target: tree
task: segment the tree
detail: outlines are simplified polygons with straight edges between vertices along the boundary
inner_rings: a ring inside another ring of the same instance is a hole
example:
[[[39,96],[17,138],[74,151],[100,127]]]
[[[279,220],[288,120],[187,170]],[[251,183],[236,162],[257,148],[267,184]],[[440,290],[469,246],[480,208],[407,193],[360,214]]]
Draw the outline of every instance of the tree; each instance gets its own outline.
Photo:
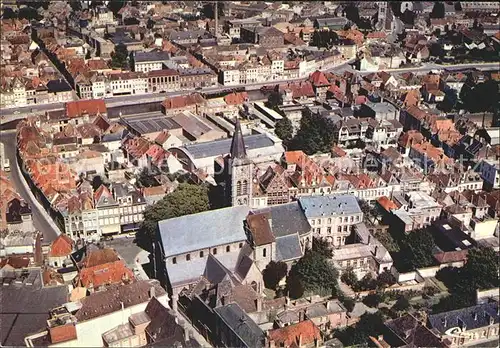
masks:
[[[430,14],[430,18],[444,18],[445,14],[445,10],[444,3],[438,1],[436,2],[435,2],[431,13]]]
[[[445,268],[437,273],[436,276],[439,280],[443,281],[448,288],[450,295],[440,300],[441,301],[432,308],[436,312],[452,310],[473,305],[475,302],[476,290],[481,289],[486,289],[498,287],[500,283],[498,276],[499,272],[499,258],[495,251],[491,248],[477,248],[468,250],[467,263],[461,268]]]
[[[403,22],[404,23],[409,25],[413,25],[415,21],[415,13],[411,11],[407,10],[405,10],[405,11],[402,15],[401,19]]]
[[[323,256],[328,259],[331,259],[333,256],[333,252],[332,248],[330,244],[327,240],[319,238],[314,237],[313,239],[312,248],[313,251]]]
[[[289,142],[293,137],[293,126],[289,118],[285,117],[283,117],[283,118],[277,121],[275,127],[275,133],[279,138],[283,140],[285,144]]]
[[[364,297],[362,303],[369,307],[375,308],[379,307],[378,306],[383,300],[382,296],[378,293],[371,293]]]
[[[127,0],[110,0],[107,5],[108,9],[113,12],[114,15],[117,15],[121,8],[125,5],[126,1]]]
[[[37,10],[31,7],[26,7],[19,9],[18,16],[19,19],[26,19],[31,21],[32,20],[37,20],[37,21],[42,19],[42,17],[38,12]]]
[[[272,109],[274,109],[278,106],[282,105],[283,103],[283,97],[281,93],[277,90],[276,90],[274,91],[273,91],[269,94],[267,102],[267,106]]]
[[[394,310],[399,311],[405,311],[409,309],[410,307],[410,303],[407,297],[403,296],[400,296],[392,307]]]
[[[353,299],[346,296],[339,296],[339,300],[345,308],[346,308],[347,312],[352,312],[354,308],[356,303]]]
[[[350,4],[346,6],[345,11],[345,17],[349,20],[355,23],[358,23],[360,19],[359,12],[359,8],[352,4]]]
[[[354,272],[352,267],[348,267],[342,274],[341,277],[341,281],[346,284],[350,286],[351,286],[357,283],[358,281],[356,274]]]
[[[203,186],[196,185],[185,183],[181,183],[174,192],[167,195],[161,200],[147,207],[144,212],[144,219],[141,228],[142,235],[152,241],[155,240],[158,221],[206,211],[210,209],[207,188]]]
[[[215,6],[211,1],[210,3],[206,3],[203,7],[201,11],[202,16],[206,18],[215,19]],[[224,2],[219,2],[218,5],[218,16],[220,17],[224,16]]]
[[[371,273],[367,273],[361,280],[352,285],[353,290],[357,292],[361,291],[372,290],[376,289],[377,285],[377,282],[373,277]]]
[[[343,330],[336,333],[336,337],[338,337],[345,346],[357,346],[355,347],[367,346],[371,342],[368,336],[376,337],[380,334],[385,331],[385,327],[383,321],[382,315],[378,312],[374,313],[366,313],[362,315],[358,323]]]
[[[2,19],[11,19],[18,18],[18,17],[17,13],[12,10],[12,8],[8,7],[3,8]]]
[[[319,113],[313,113],[307,108],[303,113],[300,125],[300,128],[295,136],[290,143],[290,150],[303,150],[306,154],[311,155],[320,152],[330,152],[333,143],[334,125],[332,121]]]
[[[379,287],[385,287],[394,285],[396,282],[397,281],[395,277],[389,270],[386,270],[380,274],[377,279],[377,283]]]
[[[154,25],[155,25],[155,21],[154,21],[150,18],[149,17],[146,25],[147,29],[153,29]]]
[[[280,262],[271,261],[264,270],[262,274],[265,286],[270,289],[275,290],[279,283],[287,274],[288,269],[286,263],[280,261]]]
[[[71,7],[73,12],[76,12],[81,10],[81,2],[78,0],[71,0],[69,3]]]
[[[454,4],[454,7],[455,11],[460,12],[462,11],[462,7],[460,1],[456,1]]]
[[[150,187],[159,186],[158,182],[154,177],[153,173],[150,173],[149,168],[145,167],[144,167],[139,174],[137,178],[137,180],[138,186],[143,187]]]
[[[304,256],[297,263],[293,265],[290,272],[293,276],[297,276],[301,281],[306,291],[315,292],[323,292],[321,293],[336,291],[337,287],[337,271],[329,260],[320,253],[308,250]]]
[[[459,284],[465,288],[482,289],[486,289],[499,287],[500,283],[498,276],[499,272],[499,262],[500,260],[496,252],[491,248],[476,248],[468,251],[467,262],[460,271],[460,275]]]
[[[128,69],[128,60],[129,53],[126,46],[125,45],[120,43],[116,46],[114,51],[111,55],[111,63],[112,67],[117,68],[124,69]]]
[[[129,17],[127,18],[123,21],[124,25],[136,25],[140,24],[140,22],[137,18],[133,17]]]
[[[97,175],[93,177],[92,182],[92,187],[95,192],[104,182],[101,176]]]
[[[417,268],[432,266],[434,263],[433,253],[436,246],[434,240],[432,233],[429,228],[424,228],[422,229],[418,229],[411,232],[402,239],[400,246],[401,265],[403,270],[413,270]]]
[[[304,286],[301,280],[298,276],[299,275],[290,274],[287,278],[287,282],[286,286],[289,298],[296,299],[302,297],[305,291]]]

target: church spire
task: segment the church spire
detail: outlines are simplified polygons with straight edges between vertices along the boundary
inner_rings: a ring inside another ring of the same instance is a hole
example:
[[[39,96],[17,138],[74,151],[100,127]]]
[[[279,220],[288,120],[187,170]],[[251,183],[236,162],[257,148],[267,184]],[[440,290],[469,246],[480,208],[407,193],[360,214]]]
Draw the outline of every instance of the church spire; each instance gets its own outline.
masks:
[[[237,117],[236,121],[235,128],[233,136],[232,141],[230,152],[232,160],[233,159],[246,159],[247,155],[243,137],[241,129],[241,127],[239,119]]]

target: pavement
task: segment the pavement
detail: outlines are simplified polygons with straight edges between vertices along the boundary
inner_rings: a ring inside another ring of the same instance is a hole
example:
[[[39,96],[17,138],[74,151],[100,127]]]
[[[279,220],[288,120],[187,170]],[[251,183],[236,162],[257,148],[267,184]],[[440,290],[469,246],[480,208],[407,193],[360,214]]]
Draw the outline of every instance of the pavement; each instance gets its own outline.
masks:
[[[0,135],[0,140],[4,145],[6,157],[9,159],[11,165],[10,178],[16,190],[21,196],[31,207],[34,226],[36,230],[41,231],[44,237],[44,242],[52,242],[61,232],[53,220],[42,206],[37,200],[31,191],[26,181],[22,175],[17,161],[16,150],[16,136],[15,132],[2,132]]]

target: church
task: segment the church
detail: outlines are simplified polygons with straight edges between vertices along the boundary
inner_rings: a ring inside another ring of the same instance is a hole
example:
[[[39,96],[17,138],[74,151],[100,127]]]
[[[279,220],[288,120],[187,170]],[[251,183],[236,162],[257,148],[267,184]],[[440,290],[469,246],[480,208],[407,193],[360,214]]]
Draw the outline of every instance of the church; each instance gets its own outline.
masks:
[[[246,149],[239,119],[237,119],[235,125],[235,130],[233,136],[229,154],[223,157],[222,162],[216,160],[215,167],[216,181],[222,188],[225,206],[253,206],[253,184],[254,164],[248,157]]]

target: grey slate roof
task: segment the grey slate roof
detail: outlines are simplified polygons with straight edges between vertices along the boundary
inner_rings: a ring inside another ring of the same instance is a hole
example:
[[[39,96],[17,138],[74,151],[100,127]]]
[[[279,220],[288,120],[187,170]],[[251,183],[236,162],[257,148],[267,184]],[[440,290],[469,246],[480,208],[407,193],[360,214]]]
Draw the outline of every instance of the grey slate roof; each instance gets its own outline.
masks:
[[[170,219],[163,220],[158,222],[160,239],[162,244],[165,257],[182,254],[193,251],[246,240],[246,236],[243,223],[250,210],[247,206],[238,206],[209,211]]]
[[[349,195],[341,195],[333,196],[329,195],[327,196],[307,196],[299,198],[299,202],[303,210],[306,217],[309,218],[324,216],[331,216],[341,214],[352,214],[361,213],[361,210],[355,196]]]
[[[30,274],[36,274],[33,285],[17,284],[13,281],[7,286],[2,286],[0,300],[0,344],[4,346],[25,346],[24,338],[28,335],[45,329],[48,316],[48,311],[53,308],[62,305],[68,301],[68,286],[43,287],[39,268],[30,271]]]
[[[197,258],[188,262],[184,262],[176,264],[171,264],[171,262],[167,262],[166,267],[167,272],[170,283],[173,287],[179,285],[188,284],[196,282],[199,278],[204,272],[206,265],[206,258]]]
[[[489,326],[490,324],[490,318],[492,318],[495,324],[499,324],[498,303],[487,303],[456,310],[430,315],[428,319],[431,327],[438,330],[439,332],[444,333],[450,328],[459,327],[464,323],[468,331],[469,330]],[[445,323],[445,317],[446,319],[446,326]]]
[[[277,261],[282,261],[284,262],[299,258],[302,256],[302,251],[300,245],[300,241],[297,233],[291,235],[280,237],[276,239],[276,255]]]
[[[182,148],[195,159],[210,157],[215,157],[228,154],[231,152],[231,147],[232,139],[225,139],[221,140],[218,140],[207,142],[185,145]],[[244,136],[244,143],[247,150],[259,149],[260,148],[270,147],[274,145],[274,141],[264,134],[258,134],[256,135],[252,135]]]
[[[274,206],[257,211],[260,212],[271,212],[272,225],[271,228],[273,233],[276,238],[293,234],[298,233],[299,235],[303,235],[311,231],[311,227],[297,202],[290,202],[292,203],[283,204]]]
[[[244,343],[248,347],[263,347],[264,339],[264,333],[257,325],[241,308],[238,304],[234,303],[228,305],[215,308],[214,311],[226,324]]]
[[[170,55],[168,52],[162,51],[152,51],[148,52],[135,52],[134,57],[135,62],[139,63],[142,62],[150,62],[165,61],[170,59]]]
[[[241,129],[241,125],[239,119],[237,119],[236,122],[235,126],[235,130],[232,138],[231,149],[230,147],[231,158],[236,159],[243,159],[247,157],[244,141]]]

